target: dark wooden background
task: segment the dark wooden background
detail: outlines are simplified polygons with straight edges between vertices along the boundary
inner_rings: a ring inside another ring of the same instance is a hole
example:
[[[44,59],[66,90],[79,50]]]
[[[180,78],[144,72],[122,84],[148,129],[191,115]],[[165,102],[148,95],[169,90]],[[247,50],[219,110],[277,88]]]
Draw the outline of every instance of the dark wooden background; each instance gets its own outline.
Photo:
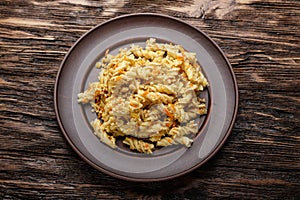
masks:
[[[275,0],[192,0],[185,1],[143,0],[53,0],[49,1],[33,0],[1,0],[0,7],[0,199],[186,199],[215,199],[219,198],[246,199],[300,199],[300,77],[300,2],[296,0],[287,1]],[[79,37],[94,26],[116,16],[138,12],[151,12],[167,14],[181,19],[197,27],[207,33],[224,51],[232,64],[238,82],[240,98],[238,115],[232,134],[219,153],[203,166],[184,176],[167,182],[141,183],[128,182],[116,179],[99,172],[87,164],[72,150],[59,129],[54,111],[53,94],[55,79],[61,62],[68,50]]]

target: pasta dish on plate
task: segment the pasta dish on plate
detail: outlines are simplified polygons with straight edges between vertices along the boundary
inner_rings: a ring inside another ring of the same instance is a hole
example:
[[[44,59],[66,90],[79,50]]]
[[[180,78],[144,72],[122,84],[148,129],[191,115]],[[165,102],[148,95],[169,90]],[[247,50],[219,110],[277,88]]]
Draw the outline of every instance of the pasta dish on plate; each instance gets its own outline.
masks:
[[[117,141],[121,141],[132,150],[142,153],[150,154],[154,151],[162,147],[173,145],[183,145],[189,148],[193,141],[193,137],[198,133],[200,116],[205,115],[207,111],[205,99],[200,97],[200,93],[208,86],[208,82],[201,70],[196,58],[196,54],[185,50],[182,46],[162,43],[158,43],[152,38],[147,40],[144,48],[138,45],[132,44],[129,49],[120,49],[118,55],[112,55],[107,51],[104,57],[101,61],[96,63],[96,67],[101,69],[98,77],[99,81],[90,83],[88,88],[83,92],[78,94],[78,102],[83,103],[90,103],[97,116],[91,123],[94,133],[104,143],[113,148],[117,148]]]

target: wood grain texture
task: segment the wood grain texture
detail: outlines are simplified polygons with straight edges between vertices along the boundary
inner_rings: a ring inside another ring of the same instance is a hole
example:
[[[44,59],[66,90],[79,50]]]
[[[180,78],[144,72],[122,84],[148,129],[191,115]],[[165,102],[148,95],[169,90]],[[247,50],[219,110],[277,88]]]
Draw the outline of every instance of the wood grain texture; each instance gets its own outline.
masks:
[[[296,0],[285,1],[273,0],[181,0],[171,1],[155,0],[151,1],[141,0],[55,0],[51,1],[29,0],[1,0],[0,5],[0,199],[191,199],[217,199],[221,198],[244,199],[300,199],[300,78],[300,2]],[[149,183],[133,183],[120,180],[107,176],[97,171],[80,159],[67,143],[58,126],[54,112],[53,93],[55,79],[61,62],[68,50],[79,37],[94,26],[116,16],[137,12],[151,12],[167,14],[181,19],[197,27],[207,33],[223,50],[231,62],[238,81],[240,99],[238,115],[233,131],[225,145],[208,163],[189,174],[167,182]]]

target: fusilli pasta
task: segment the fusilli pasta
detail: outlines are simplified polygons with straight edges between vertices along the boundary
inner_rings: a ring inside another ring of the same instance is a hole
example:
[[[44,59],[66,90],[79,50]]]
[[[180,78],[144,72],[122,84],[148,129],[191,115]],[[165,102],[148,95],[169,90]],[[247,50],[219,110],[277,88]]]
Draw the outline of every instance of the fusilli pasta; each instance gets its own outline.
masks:
[[[99,81],[90,84],[88,88],[83,92],[78,94],[78,102],[83,103],[90,103],[94,111],[97,115],[97,118],[91,122],[94,132],[100,139],[104,143],[113,148],[117,148],[116,141],[118,137],[131,149],[143,153],[150,154],[159,147],[180,144],[190,147],[193,141],[190,136],[197,134],[199,125],[197,119],[202,115],[206,114],[206,110],[205,99],[200,99],[199,94],[208,84],[206,79],[201,70],[194,53],[188,52],[179,45],[156,43],[156,39],[150,39],[146,41],[146,47],[144,48],[133,44],[129,49],[121,49],[117,55],[110,55],[107,50],[105,57],[101,61],[96,63],[96,67],[102,69],[99,75]]]

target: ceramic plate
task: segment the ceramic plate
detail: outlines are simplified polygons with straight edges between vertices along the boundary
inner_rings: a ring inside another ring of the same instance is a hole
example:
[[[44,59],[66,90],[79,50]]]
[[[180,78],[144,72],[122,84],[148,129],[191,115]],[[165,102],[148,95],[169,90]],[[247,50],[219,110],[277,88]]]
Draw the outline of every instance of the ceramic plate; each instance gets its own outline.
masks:
[[[236,80],[230,64],[221,50],[208,36],[198,29],[182,21],[172,17],[156,14],[132,14],[115,18],[97,26],[81,37],[73,46],[67,54],[61,65],[56,82],[54,96],[56,114],[59,124],[64,135],[72,147],[84,160],[97,169],[112,176],[133,181],[156,181],[170,179],[187,173],[203,164],[217,152],[226,140],[232,129],[238,106],[238,93]],[[116,54],[120,48],[128,47],[133,44],[143,45],[148,38],[156,38],[157,42],[178,44],[183,46],[187,51],[194,52],[209,82],[209,86],[204,92],[207,99],[208,115],[204,116],[202,122],[200,130],[191,147],[176,146],[156,151],[151,155],[136,153],[121,147],[113,149],[100,142],[93,132],[90,122],[95,116],[89,105],[82,105],[77,103],[77,94],[84,91],[90,82],[96,82],[99,70],[95,68],[95,63],[103,57],[108,48],[111,54]]]

